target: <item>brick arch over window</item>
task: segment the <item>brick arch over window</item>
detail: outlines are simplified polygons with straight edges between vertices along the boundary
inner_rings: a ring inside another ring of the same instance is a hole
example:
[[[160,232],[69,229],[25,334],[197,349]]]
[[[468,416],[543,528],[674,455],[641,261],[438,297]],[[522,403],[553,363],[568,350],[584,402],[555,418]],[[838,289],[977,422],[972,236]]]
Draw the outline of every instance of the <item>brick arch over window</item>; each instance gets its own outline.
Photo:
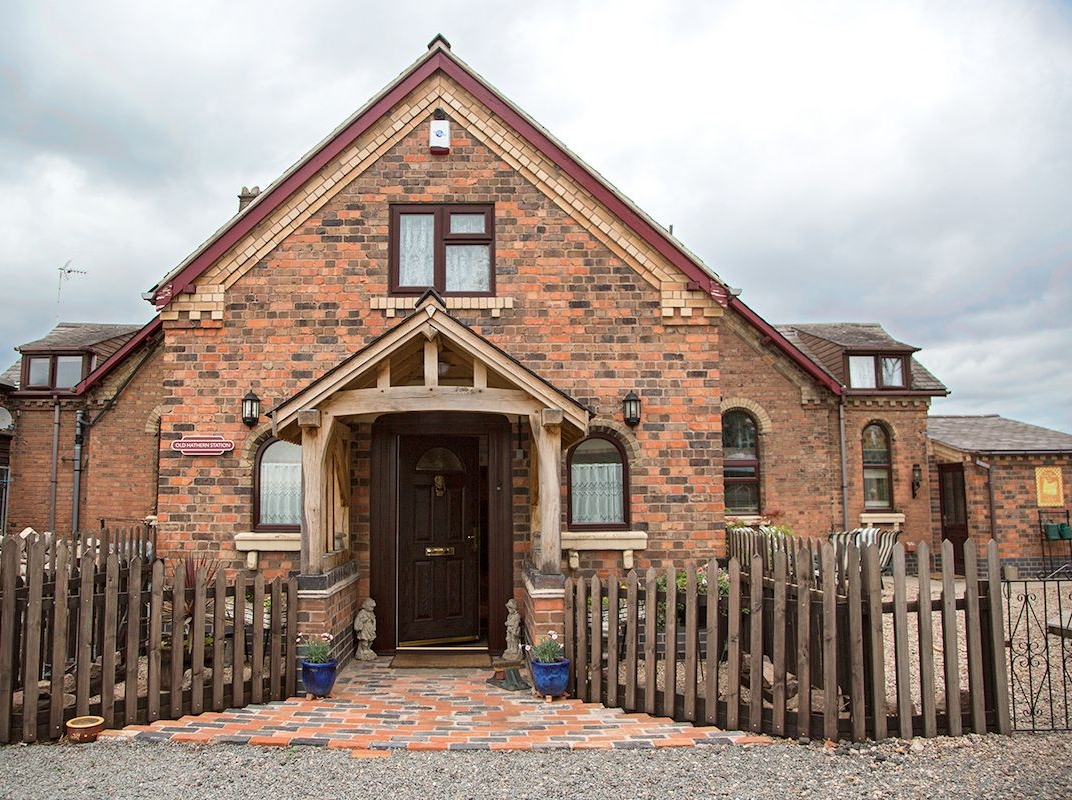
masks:
[[[152,434],[156,434],[159,430],[162,416],[162,405],[158,405],[150,411],[146,421],[144,432]]]
[[[773,429],[773,424],[769,415],[761,405],[751,399],[740,397],[723,398],[722,405],[722,414],[735,410],[744,410],[752,416],[757,426],[757,431],[760,435],[770,433]]]

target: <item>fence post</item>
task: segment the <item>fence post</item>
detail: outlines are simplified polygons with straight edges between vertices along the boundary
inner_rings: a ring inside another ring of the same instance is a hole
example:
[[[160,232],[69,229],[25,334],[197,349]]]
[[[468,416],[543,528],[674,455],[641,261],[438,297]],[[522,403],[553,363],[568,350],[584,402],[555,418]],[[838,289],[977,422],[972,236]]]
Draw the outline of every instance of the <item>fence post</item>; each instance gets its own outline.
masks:
[[[588,649],[589,617],[587,605],[587,594],[586,581],[582,575],[576,579],[576,594],[575,609],[578,631],[578,635],[575,653],[576,664],[575,671],[577,678],[576,694],[579,699],[586,702],[590,700],[587,663]]]
[[[931,583],[929,566],[930,558],[928,545],[924,542],[919,545],[917,563],[917,577],[919,588],[918,633],[920,661],[921,700],[923,719],[923,735],[931,739],[937,735],[936,706],[936,688],[934,674],[933,628],[933,609]]]
[[[739,729],[740,708],[741,647],[740,642],[741,602],[741,578],[739,561],[734,559],[729,562],[729,572],[730,584],[728,600],[727,647],[727,728],[732,729]]]
[[[141,598],[143,562],[140,555],[136,555],[128,562],[127,611],[127,632],[125,652],[124,712],[126,725],[133,724],[137,721],[139,646],[141,626],[141,615],[142,607]]]
[[[590,662],[591,686],[589,699],[593,702],[602,702],[602,591],[600,578],[596,575],[591,579],[590,602],[589,607],[590,611],[591,649]]]
[[[296,631],[298,616],[298,584],[296,576],[291,576],[287,584],[287,639],[285,651],[287,655],[286,660],[286,691],[288,698],[296,695],[296,678],[297,660],[295,654]]]
[[[1003,623],[1000,566],[996,541],[991,539],[987,546],[988,592],[988,611],[990,619],[990,637],[991,662],[993,666],[993,683],[995,691],[994,702],[998,732],[1004,734],[1011,734],[1009,690],[1008,677],[1005,656],[1005,643]]]
[[[942,615],[946,704],[948,735],[959,736],[962,732],[962,723],[960,703],[960,674],[958,662],[958,643],[956,613],[956,601],[954,579],[955,575],[954,556],[952,542],[946,538],[942,546]]]
[[[657,612],[656,572],[654,567],[649,567],[646,574],[645,589],[645,632],[644,651],[645,673],[645,712],[649,714],[655,714],[656,676],[656,645],[657,633],[656,628]]]
[[[49,726],[50,736],[57,739],[63,734],[64,724],[64,681],[67,656],[69,622],[68,613],[69,582],[68,573],[71,555],[67,542],[57,544],[55,566],[55,593],[53,605],[53,632],[51,663],[52,670]]]
[[[627,610],[625,656],[626,662],[624,710],[631,712],[636,711],[637,669],[638,649],[637,645],[638,639],[639,603],[638,576],[635,570],[630,570],[627,576]]]
[[[162,560],[156,559],[152,565],[149,629],[148,676],[147,718],[150,723],[160,718],[161,700],[161,646],[162,636],[164,568]]]
[[[23,687],[23,742],[33,742],[37,740],[37,711],[39,690],[41,642],[40,640],[43,615],[44,542],[42,537],[37,537],[35,541],[27,547],[27,572],[28,590],[25,616],[26,620],[25,635],[23,639],[24,657],[22,673]]]
[[[676,689],[677,657],[677,586],[676,582],[677,570],[674,565],[667,569],[667,586],[665,598],[666,610],[664,616],[664,680],[663,705],[662,712],[664,716],[672,717],[674,713]]]
[[[973,732],[986,733],[985,707],[985,682],[983,676],[982,641],[980,626],[980,614],[978,568],[975,544],[969,539],[964,546],[965,572],[965,623],[969,681],[970,706]]]

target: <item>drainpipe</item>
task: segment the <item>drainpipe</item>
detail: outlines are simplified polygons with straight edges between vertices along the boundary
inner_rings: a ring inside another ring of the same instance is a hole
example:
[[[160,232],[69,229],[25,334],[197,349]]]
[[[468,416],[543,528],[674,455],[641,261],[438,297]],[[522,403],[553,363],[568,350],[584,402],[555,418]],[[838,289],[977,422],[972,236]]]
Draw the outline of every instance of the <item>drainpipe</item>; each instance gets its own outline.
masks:
[[[847,453],[846,448],[845,417],[845,403],[844,386],[842,386],[842,393],[839,399],[839,405],[838,409],[839,423],[840,462],[841,482],[841,496],[843,512],[843,530],[851,530],[848,503]]]
[[[60,417],[60,400],[54,395],[54,410],[53,433],[50,479],[50,493],[49,508],[48,531],[55,533],[58,478]]]
[[[84,410],[77,410],[75,421],[75,438],[72,498],[72,533],[77,534],[79,527],[80,487],[82,471],[82,462]]]

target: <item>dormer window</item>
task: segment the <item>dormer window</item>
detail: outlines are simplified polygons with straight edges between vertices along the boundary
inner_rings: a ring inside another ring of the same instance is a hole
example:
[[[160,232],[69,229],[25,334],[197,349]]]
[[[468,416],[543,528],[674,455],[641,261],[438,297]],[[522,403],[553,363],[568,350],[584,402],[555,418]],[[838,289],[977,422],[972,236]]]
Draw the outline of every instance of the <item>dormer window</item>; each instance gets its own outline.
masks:
[[[852,389],[903,389],[907,387],[905,361],[904,356],[877,355],[852,355],[848,356],[849,372],[849,384]]]
[[[53,354],[51,355],[26,355],[23,359],[23,377],[21,389],[29,391],[70,391],[84,378],[86,359],[82,354]]]

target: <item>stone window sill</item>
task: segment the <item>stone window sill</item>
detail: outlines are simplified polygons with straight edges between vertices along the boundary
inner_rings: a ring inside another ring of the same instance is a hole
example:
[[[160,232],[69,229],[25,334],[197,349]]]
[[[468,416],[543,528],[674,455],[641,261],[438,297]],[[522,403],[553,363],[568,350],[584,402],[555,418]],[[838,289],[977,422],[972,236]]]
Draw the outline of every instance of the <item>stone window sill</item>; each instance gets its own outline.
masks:
[[[905,521],[905,514],[896,512],[865,512],[860,515],[860,521],[862,526],[867,527],[891,527],[895,530],[900,530]]]
[[[561,536],[561,548],[568,553],[570,569],[579,568],[579,551],[621,551],[623,555],[623,562],[625,569],[632,569],[634,565],[634,551],[647,549],[647,533],[643,531],[620,530],[606,531],[586,531],[562,531]]]
[[[301,532],[242,532],[235,535],[235,547],[237,551],[246,553],[248,569],[253,570],[257,569],[260,552],[297,552],[301,550]]]

